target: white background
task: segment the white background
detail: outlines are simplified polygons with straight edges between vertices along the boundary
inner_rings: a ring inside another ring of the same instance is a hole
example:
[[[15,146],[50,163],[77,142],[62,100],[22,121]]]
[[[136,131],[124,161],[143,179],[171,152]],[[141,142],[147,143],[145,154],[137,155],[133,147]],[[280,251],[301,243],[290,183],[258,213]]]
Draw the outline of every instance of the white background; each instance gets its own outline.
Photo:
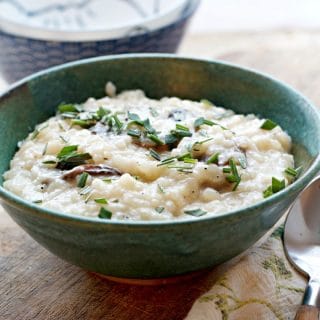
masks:
[[[257,31],[277,29],[299,29],[320,28],[320,0],[202,0],[199,8],[193,20],[189,31],[192,33],[207,33],[219,31],[235,32],[236,31]]]

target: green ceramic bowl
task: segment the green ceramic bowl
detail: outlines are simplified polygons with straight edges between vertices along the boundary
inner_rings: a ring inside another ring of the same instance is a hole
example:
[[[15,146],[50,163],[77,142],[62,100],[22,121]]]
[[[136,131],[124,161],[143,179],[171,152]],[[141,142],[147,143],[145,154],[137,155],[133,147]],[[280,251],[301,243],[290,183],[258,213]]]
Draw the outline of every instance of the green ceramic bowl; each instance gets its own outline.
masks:
[[[34,204],[25,201],[0,187],[0,194],[3,206],[15,221],[39,243],[56,255],[87,270],[116,277],[148,279],[174,276],[207,268],[225,261],[241,253],[255,242],[274,225],[302,189],[315,175],[320,168],[319,152],[320,148],[320,122],[318,112],[305,98],[291,88],[280,82],[264,75],[235,66],[219,62],[181,58],[171,55],[145,55],[141,54],[103,57],[80,61],[49,69],[23,80],[12,87],[0,97],[0,143],[1,147],[0,174],[8,169],[10,160],[14,155],[18,141],[24,138],[33,127],[55,113],[56,106],[62,101],[83,102],[88,96],[99,97],[104,95],[105,82],[112,80],[119,90],[141,88],[151,97],[175,96],[197,100],[204,98],[240,113],[253,113],[272,119],[281,125],[292,137],[294,144],[293,150],[297,166],[303,165],[304,171],[298,180],[284,190],[252,206],[219,216],[203,217],[186,221],[164,222],[137,222],[107,221],[83,217],[73,216],[44,209]]]

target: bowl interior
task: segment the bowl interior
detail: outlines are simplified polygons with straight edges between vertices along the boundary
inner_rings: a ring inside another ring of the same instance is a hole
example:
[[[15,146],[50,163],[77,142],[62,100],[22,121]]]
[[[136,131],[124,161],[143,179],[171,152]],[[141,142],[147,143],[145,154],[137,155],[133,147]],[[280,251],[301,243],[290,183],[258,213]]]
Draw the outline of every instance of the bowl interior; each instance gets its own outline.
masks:
[[[2,151],[0,161],[0,183],[2,183],[2,173],[8,169],[10,160],[13,156],[17,148],[17,143],[25,137],[34,127],[38,123],[43,121],[55,113],[57,105],[62,102],[83,102],[89,97],[101,97],[105,95],[104,89],[107,81],[111,81],[117,86],[118,92],[123,90],[140,88],[144,90],[149,97],[158,98],[165,96],[176,96],[189,99],[198,100],[205,98],[210,100],[217,105],[232,109],[236,112],[245,114],[254,113],[273,120],[283,127],[292,138],[294,144],[293,151],[297,167],[302,165],[305,172],[319,153],[320,145],[320,126],[318,113],[304,98],[292,89],[271,78],[238,67],[217,62],[196,60],[166,55],[124,55],[116,57],[107,57],[90,59],[47,70],[25,80],[16,85],[0,99],[0,141]]]

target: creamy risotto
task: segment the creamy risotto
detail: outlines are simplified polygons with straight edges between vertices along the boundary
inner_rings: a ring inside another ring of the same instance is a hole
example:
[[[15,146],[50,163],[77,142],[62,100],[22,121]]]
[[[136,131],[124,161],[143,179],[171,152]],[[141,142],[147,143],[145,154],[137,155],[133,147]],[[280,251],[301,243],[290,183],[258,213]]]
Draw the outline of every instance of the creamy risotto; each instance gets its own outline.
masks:
[[[206,100],[196,101],[184,100],[174,97],[165,97],[159,100],[150,99],[140,90],[125,91],[115,96],[115,86],[108,82],[106,89],[108,96],[101,99],[90,98],[83,104],[62,104],[58,106],[57,115],[36,126],[35,130],[19,145],[19,149],[11,162],[10,170],[4,174],[4,187],[19,196],[46,208],[62,212],[105,219],[132,220],[165,220],[182,219],[221,214],[253,204],[281,190],[296,178],[298,170],[294,168],[294,159],[290,153],[291,139],[277,124],[268,119],[260,119],[254,115],[241,115],[217,106]]]

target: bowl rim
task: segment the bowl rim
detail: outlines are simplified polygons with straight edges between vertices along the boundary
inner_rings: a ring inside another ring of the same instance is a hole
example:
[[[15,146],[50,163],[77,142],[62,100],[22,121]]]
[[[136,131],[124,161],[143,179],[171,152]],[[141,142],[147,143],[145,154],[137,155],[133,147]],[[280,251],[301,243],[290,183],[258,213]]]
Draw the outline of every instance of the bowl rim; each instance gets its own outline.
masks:
[[[125,34],[119,37],[117,36],[113,36],[109,33],[115,32],[128,27],[126,26],[110,29],[106,29],[86,31],[66,31],[42,29],[38,27],[28,26],[16,22],[12,22],[4,19],[0,20],[0,33],[3,33],[9,36],[13,36],[31,40],[42,41],[52,41],[64,43],[90,42],[113,41],[123,39],[129,39],[161,31],[176,25],[192,16],[200,4],[200,0],[186,0],[177,18],[163,25],[154,28],[150,30],[145,30],[140,33],[134,35],[130,35]],[[161,19],[158,17],[153,17],[151,18],[145,19],[145,23],[149,23],[153,20]],[[141,26],[139,25],[133,25],[130,29]]]
[[[224,222],[229,218],[234,218],[246,216],[253,214],[256,209],[263,209],[277,202],[283,197],[288,197],[300,190],[312,180],[320,170],[320,152],[315,157],[310,166],[298,179],[284,189],[277,193],[256,203],[236,210],[232,210],[222,214],[213,215],[177,220],[153,220],[149,221],[131,220],[113,220],[101,219],[97,217],[82,216],[74,214],[70,214],[48,209],[37,205],[22,198],[5,189],[1,183],[0,188],[0,197],[3,202],[21,210],[27,211],[32,214],[65,222],[82,224],[84,223],[88,226],[96,227],[99,226],[131,228],[147,228],[172,227],[178,225],[219,222]],[[50,74],[61,70],[103,61],[115,60],[138,59],[153,59],[176,60],[188,62],[197,62],[216,65],[233,69],[241,72],[250,73],[262,79],[270,81],[280,87],[298,96],[308,107],[314,113],[320,128],[320,112],[307,98],[292,87],[269,75],[251,68],[244,67],[231,63],[220,60],[206,59],[199,59],[195,57],[183,56],[172,54],[146,53],[132,53],[130,54],[125,54],[104,56],[78,60],[46,69],[26,77],[9,86],[7,89],[0,93],[0,101],[8,96],[13,92],[36,78]]]

